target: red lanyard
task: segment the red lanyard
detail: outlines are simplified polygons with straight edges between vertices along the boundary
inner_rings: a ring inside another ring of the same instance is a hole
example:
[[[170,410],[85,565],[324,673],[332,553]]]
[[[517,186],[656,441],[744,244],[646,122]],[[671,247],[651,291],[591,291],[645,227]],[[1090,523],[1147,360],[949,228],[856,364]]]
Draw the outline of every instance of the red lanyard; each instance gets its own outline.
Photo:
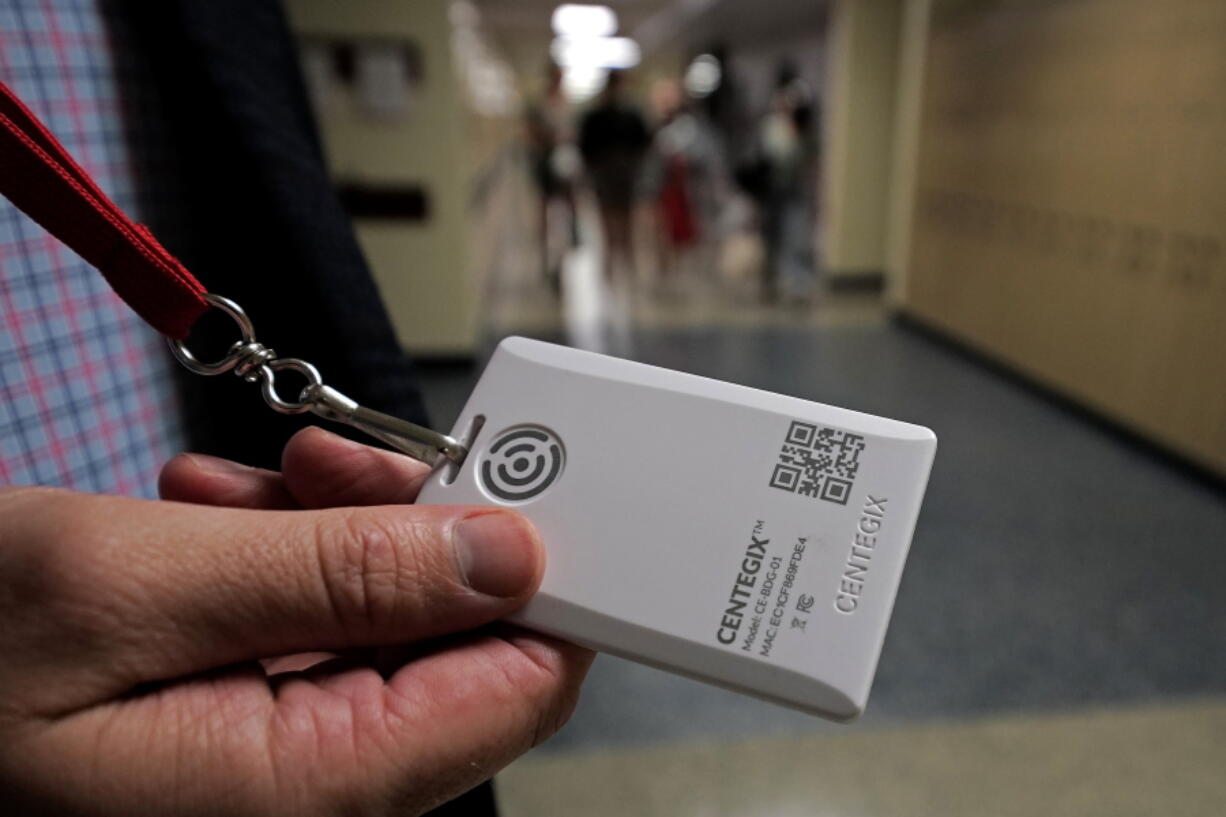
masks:
[[[0,83],[0,193],[102,273],[116,293],[139,315],[160,332],[172,338],[184,339],[195,322],[209,307],[202,284],[158,242],[147,228],[132,221],[104,194],[51,133],[5,84]]]

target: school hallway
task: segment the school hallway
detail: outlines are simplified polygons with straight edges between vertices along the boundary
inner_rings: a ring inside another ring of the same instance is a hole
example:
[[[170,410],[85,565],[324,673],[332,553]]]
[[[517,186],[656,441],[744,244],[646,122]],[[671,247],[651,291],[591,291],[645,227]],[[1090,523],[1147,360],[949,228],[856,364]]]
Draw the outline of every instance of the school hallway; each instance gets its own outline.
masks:
[[[661,276],[646,263],[635,282],[605,280],[596,226],[586,219],[580,245],[567,254],[560,298],[542,278],[530,240],[530,210],[513,190],[505,194],[508,220],[487,285],[486,354],[500,336],[520,334],[929,426],[940,444],[867,712],[853,725],[838,725],[608,656],[598,657],[573,720],[559,734],[497,776],[500,803],[506,815],[1075,814],[1219,814],[1226,792],[1220,764],[1226,745],[1226,510],[1220,486],[1169,457],[927,332],[888,318],[878,291],[824,291],[811,306],[761,305],[754,296],[753,251],[732,246],[711,269]],[[425,387],[436,425],[449,428],[481,367],[426,366]]]

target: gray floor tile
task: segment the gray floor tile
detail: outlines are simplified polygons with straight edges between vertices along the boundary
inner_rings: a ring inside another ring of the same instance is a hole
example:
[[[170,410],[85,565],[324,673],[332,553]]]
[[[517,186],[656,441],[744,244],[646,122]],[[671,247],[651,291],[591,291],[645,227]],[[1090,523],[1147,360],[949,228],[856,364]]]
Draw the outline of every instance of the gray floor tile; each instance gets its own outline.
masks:
[[[961,717],[1004,710],[1044,709],[1226,691],[1226,504],[1221,493],[1078,415],[910,330],[891,326],[860,328],[741,328],[635,331],[631,356],[646,362],[928,425],[941,440],[936,463],[866,719],[858,729],[920,718]],[[830,729],[819,720],[603,656],[595,667],[574,720],[544,751],[689,737]],[[437,417],[446,426],[462,404],[469,376],[452,375],[425,383]]]

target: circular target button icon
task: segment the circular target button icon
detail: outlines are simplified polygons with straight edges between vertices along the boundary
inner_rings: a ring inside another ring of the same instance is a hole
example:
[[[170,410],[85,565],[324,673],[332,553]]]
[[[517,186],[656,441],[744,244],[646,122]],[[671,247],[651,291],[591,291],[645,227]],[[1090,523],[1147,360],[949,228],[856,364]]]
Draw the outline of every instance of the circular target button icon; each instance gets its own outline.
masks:
[[[500,432],[486,451],[479,468],[481,487],[493,497],[506,502],[522,502],[536,498],[556,480],[563,469],[565,457],[561,440],[553,433],[539,426],[515,426]]]

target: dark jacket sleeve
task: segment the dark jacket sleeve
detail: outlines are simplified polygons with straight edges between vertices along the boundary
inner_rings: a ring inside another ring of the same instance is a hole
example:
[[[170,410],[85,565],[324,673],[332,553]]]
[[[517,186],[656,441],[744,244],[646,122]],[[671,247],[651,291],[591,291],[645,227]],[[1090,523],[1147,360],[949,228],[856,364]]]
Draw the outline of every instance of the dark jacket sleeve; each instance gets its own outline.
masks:
[[[120,0],[139,51],[158,79],[158,117],[166,142],[175,147],[175,223],[152,226],[207,287],[242,304],[254,322],[259,339],[283,357],[299,357],[317,365],[326,383],[372,407],[422,424],[426,419],[412,368],[399,347],[375,285],[327,175],[292,40],[276,0]],[[275,468],[284,442],[313,416],[279,416],[265,406],[255,387],[232,376],[207,378],[184,376],[182,389],[189,436],[197,450]],[[217,318],[193,333],[192,345],[217,357],[236,336],[232,323]],[[295,396],[303,383],[286,378],[284,395]]]

